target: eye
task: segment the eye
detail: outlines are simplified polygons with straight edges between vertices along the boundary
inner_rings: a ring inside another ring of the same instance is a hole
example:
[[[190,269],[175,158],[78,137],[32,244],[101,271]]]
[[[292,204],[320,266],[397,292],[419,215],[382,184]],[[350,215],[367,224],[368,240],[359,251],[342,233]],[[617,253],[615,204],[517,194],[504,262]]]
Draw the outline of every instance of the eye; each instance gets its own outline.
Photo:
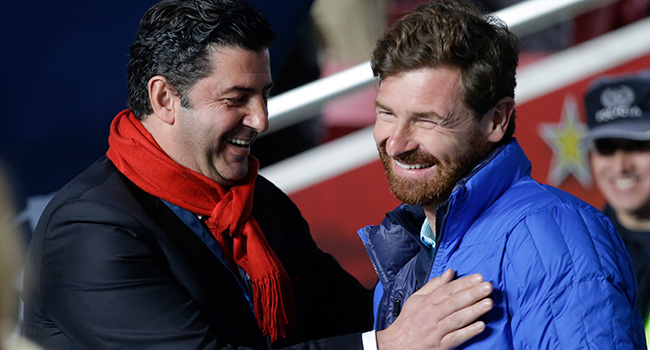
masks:
[[[437,122],[430,119],[419,119],[415,121],[415,125],[420,128],[426,129],[430,129],[435,128],[438,124]]]
[[[246,103],[247,99],[247,97],[245,96],[236,96],[238,97],[234,97],[224,98],[224,100],[228,106],[240,106]]]
[[[376,110],[377,119],[380,119],[386,121],[391,121],[395,119],[396,117],[394,114],[384,110]]]
[[[650,142],[644,141],[639,141],[623,139],[615,139],[600,139],[595,141],[595,149],[600,155],[605,156],[611,156],[620,150],[621,151],[629,153],[642,152],[648,152],[650,149]]]

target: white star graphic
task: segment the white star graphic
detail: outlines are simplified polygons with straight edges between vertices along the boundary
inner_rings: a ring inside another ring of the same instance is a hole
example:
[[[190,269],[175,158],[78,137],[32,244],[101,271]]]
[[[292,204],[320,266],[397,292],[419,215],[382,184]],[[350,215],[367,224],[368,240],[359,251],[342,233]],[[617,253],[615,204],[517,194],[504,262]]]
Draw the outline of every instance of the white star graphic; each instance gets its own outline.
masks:
[[[559,123],[541,123],[538,127],[538,133],[541,137],[552,150],[553,153],[548,175],[547,182],[556,187],[561,185],[571,173],[585,189],[590,189],[592,182],[591,176],[587,164],[587,151],[581,147],[580,141],[586,129],[586,125],[580,121],[578,108],[576,100],[573,96],[569,95],[565,97],[561,118]]]

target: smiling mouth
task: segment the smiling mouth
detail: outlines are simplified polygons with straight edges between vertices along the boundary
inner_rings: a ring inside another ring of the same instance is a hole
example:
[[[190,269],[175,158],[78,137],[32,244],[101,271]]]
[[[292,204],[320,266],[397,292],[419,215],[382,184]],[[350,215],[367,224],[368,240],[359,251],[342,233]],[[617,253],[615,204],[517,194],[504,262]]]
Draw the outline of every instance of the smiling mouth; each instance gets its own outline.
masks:
[[[252,143],[253,143],[254,139],[248,140],[232,138],[227,138],[226,141],[230,144],[236,147],[243,148],[249,148]]]
[[[434,165],[433,163],[427,164],[406,164],[396,160],[395,159],[395,163],[401,168],[408,170],[419,169],[423,169],[432,167]]]
[[[617,179],[614,183],[615,187],[619,190],[628,190],[632,188],[637,182],[637,178],[625,178],[623,179]]]

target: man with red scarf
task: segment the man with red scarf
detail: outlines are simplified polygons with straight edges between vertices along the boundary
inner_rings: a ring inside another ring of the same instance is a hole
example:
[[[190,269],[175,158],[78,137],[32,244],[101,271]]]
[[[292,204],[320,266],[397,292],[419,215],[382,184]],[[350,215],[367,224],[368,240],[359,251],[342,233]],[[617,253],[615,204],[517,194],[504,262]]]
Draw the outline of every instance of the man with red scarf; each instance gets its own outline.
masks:
[[[129,108],[117,115],[111,124],[108,153],[58,192],[44,212],[30,245],[25,286],[25,335],[47,348],[145,348],[208,349],[227,348],[362,349],[451,348],[484,330],[484,323],[473,321],[491,307],[491,285],[475,275],[449,283],[453,274],[451,270],[425,287],[406,303],[395,325],[381,332],[362,332],[372,328],[371,292],[364,288],[329,256],[317,248],[299,211],[287,196],[257,173],[258,164],[249,151],[258,134],[268,128],[267,98],[272,87],[268,50],[275,36],[264,16],[241,0],[165,0],[152,7],[143,17],[129,62]]]

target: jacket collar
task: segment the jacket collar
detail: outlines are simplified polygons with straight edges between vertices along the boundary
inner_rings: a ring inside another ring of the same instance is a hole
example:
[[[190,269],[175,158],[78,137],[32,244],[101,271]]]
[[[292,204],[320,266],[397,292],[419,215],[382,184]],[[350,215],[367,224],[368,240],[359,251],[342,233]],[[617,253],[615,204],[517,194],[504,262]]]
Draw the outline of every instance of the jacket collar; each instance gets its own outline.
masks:
[[[517,180],[531,174],[531,164],[514,137],[508,144],[499,147],[478,164],[468,175],[457,183],[449,199],[439,207],[438,220],[447,223],[438,234],[444,234],[443,244],[456,244],[476,219],[482,213]],[[419,252],[421,244],[419,237],[419,231],[425,218],[424,212],[421,206],[402,204],[388,214],[379,226],[367,226],[359,231],[380,280],[384,282],[392,279],[399,270]]]
[[[439,207],[438,220],[443,219],[447,226],[442,228],[442,234],[463,235],[472,223],[495,201],[521,177],[531,175],[531,163],[514,137],[509,143],[496,149],[475,167],[468,176],[458,182],[449,199]],[[447,235],[447,239],[452,238]]]

